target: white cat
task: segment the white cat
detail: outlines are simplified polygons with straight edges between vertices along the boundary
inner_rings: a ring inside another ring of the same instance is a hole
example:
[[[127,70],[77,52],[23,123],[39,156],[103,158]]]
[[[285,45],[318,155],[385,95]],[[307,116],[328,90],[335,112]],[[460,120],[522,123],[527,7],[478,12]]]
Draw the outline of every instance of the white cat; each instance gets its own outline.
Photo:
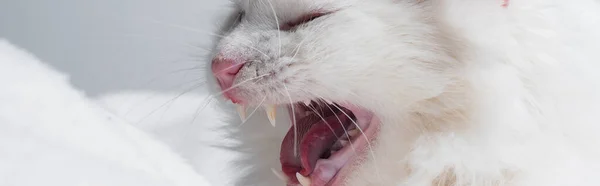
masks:
[[[273,185],[354,186],[377,185],[408,186],[433,185],[456,186],[506,185],[517,186],[600,185],[600,125],[597,118],[600,114],[600,72],[600,1],[594,0],[372,0],[235,0],[236,11],[223,29],[216,45],[211,69],[220,87],[217,91],[238,105],[243,117],[256,106],[265,107],[270,121],[276,123],[274,107],[286,108],[294,114],[287,115],[295,125],[286,134],[261,130],[269,124],[253,122],[245,124],[248,131],[241,130],[232,135],[264,136],[270,144],[257,140],[246,140],[242,147],[266,149],[248,151],[249,156],[239,166],[248,165],[256,167],[239,185]],[[276,182],[274,174],[269,177],[271,165],[281,166],[274,172],[286,182]],[[280,148],[279,163],[275,150]]]

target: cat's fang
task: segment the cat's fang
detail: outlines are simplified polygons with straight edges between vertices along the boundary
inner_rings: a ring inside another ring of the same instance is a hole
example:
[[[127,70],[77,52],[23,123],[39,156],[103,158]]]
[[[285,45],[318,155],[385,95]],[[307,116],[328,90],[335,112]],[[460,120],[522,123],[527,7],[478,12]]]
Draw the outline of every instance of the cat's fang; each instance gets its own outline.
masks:
[[[341,140],[339,141],[342,146],[346,146],[349,142],[350,141],[345,140]]]
[[[283,181],[286,182],[290,181],[289,180],[289,179],[284,173],[273,168],[271,168],[271,170],[275,175],[277,177]]]
[[[296,173],[296,175],[297,179],[302,186],[310,186],[311,184],[311,180],[309,179],[311,178],[305,177],[299,173]]]
[[[247,117],[247,110],[245,106],[243,105],[236,105],[236,109],[239,115],[241,120],[244,121],[246,121]]]
[[[302,102],[307,106],[309,106],[311,104],[311,100],[306,100]]]
[[[267,105],[266,107],[265,105],[265,110],[268,117],[269,121],[274,128],[276,125],[276,109],[275,105]]]
[[[353,137],[359,134],[359,130],[358,129],[355,129],[348,131],[348,135],[352,137]]]

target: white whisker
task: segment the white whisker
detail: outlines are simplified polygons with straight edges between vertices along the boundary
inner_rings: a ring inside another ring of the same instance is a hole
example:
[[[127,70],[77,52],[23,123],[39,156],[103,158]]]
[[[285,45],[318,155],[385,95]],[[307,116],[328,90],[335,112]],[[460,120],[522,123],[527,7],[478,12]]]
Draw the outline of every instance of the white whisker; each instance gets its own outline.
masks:
[[[187,26],[175,24],[166,23],[161,21],[155,20],[147,20],[154,23],[163,25],[164,26],[181,29],[181,30],[188,31],[196,33],[205,34],[212,36],[221,37],[219,38],[224,38],[225,36],[218,34],[217,34],[210,32],[205,31],[195,28]]]
[[[369,149],[370,154],[372,157],[374,162],[376,162],[377,162],[370,140],[364,132],[364,131],[356,122],[356,121],[351,118],[349,114],[348,114],[335,104],[332,105],[337,108],[339,110],[351,120],[359,131],[360,131],[361,135],[366,139],[367,145]],[[377,166],[375,166],[377,176],[378,175],[381,179],[381,176]],[[378,163],[374,163],[376,164]]]
[[[285,89],[289,99],[290,103],[292,119],[292,124],[294,127],[294,156],[296,156],[298,155],[297,148],[297,144],[298,140],[297,131],[298,133],[297,129],[294,105],[293,104],[293,100],[292,102],[291,96],[287,87],[284,83],[283,85],[284,89]]]
[[[240,127],[248,121],[256,112],[264,103],[266,99],[266,95],[262,100],[256,107],[249,115],[246,119],[242,121],[242,123],[237,127]]]
[[[349,142],[350,146],[355,153],[357,153],[357,152],[352,142],[351,137],[348,132],[348,131],[339,117],[335,112],[329,105],[329,104],[323,101],[322,104],[326,105],[329,109],[332,113],[333,112],[335,117],[336,117],[344,131],[345,136],[349,139]],[[321,99],[322,99],[324,100],[325,99],[321,97]]]
[[[260,53],[262,55],[266,57],[266,59],[269,59],[270,58],[267,54],[260,50],[250,45],[243,42],[241,42],[239,43],[251,49],[255,50],[255,51]],[[252,41],[248,41],[246,42],[250,42]]]
[[[155,20],[148,20],[155,23],[164,25],[166,26],[180,29],[197,33],[205,34],[221,38],[225,38],[226,36],[219,34],[212,33],[210,32],[206,32],[201,30],[186,26],[173,24],[170,24]],[[266,58],[270,58],[269,57],[267,54],[260,50],[246,43],[242,42],[239,43],[245,46],[260,53],[266,57]],[[251,41],[246,39],[245,41],[251,43],[253,43]]]
[[[158,107],[154,109],[149,113],[134,124],[135,125],[137,125],[145,120],[159,110],[168,105],[172,103],[177,99],[186,94],[202,86],[202,84],[194,86],[193,86],[190,88],[185,90],[181,93],[177,95],[173,98],[162,104]],[[133,110],[133,108],[130,109],[130,110],[125,113],[127,114]]]
[[[258,79],[262,78],[263,77],[270,75],[268,74],[263,74],[263,75],[255,77],[255,78],[248,79],[243,81],[228,88],[220,92],[213,95],[209,95],[212,97],[215,97],[221,95],[226,92],[238,87],[245,83]]]
[[[328,127],[332,132],[338,141],[339,139],[340,141],[340,137],[337,134],[336,135],[334,130],[331,126],[317,110],[311,105],[310,106],[306,106],[315,112]]]
[[[260,60],[247,60],[249,61],[244,61],[240,64],[233,65],[224,69],[221,69],[223,70],[217,72],[213,72],[213,76],[215,74],[218,74],[224,72],[233,68],[237,66],[238,65],[243,65],[247,63],[254,62],[260,62]]]
[[[302,45],[302,43],[303,45],[305,41],[313,35],[311,34],[317,33],[319,32],[311,32],[310,35],[304,36],[304,38],[300,41],[295,49],[294,54],[292,57],[292,60],[293,58],[294,60],[297,55]]]
[[[209,105],[211,104],[214,99],[214,97],[210,96],[209,96],[202,102],[205,102],[202,106],[197,108],[195,114],[195,115],[192,120],[190,124],[194,123],[198,116],[201,112],[205,108]]]
[[[282,42],[281,39],[281,29],[278,17],[276,12],[270,0],[267,0],[268,3],[271,9],[274,16],[275,21],[277,26],[278,31],[277,34],[278,34],[279,46],[278,57],[281,57]]]
[[[165,38],[159,37],[151,36],[140,34],[121,34],[121,36],[123,36],[133,38],[145,39],[149,40],[166,42],[173,43],[174,43],[188,47],[195,49],[199,49],[207,53],[211,51],[210,49],[207,49],[200,46],[187,43],[178,42],[176,41]]]

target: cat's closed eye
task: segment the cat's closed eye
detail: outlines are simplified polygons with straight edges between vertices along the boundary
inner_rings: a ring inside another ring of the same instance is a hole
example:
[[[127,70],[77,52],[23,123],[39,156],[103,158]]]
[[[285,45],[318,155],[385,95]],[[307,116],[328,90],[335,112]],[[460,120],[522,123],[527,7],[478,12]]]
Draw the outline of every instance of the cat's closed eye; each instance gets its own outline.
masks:
[[[288,22],[282,25],[280,29],[286,31],[292,30],[304,24],[308,23],[312,21],[328,14],[329,13],[325,13],[315,12],[317,13],[312,13],[306,14],[293,21]]]

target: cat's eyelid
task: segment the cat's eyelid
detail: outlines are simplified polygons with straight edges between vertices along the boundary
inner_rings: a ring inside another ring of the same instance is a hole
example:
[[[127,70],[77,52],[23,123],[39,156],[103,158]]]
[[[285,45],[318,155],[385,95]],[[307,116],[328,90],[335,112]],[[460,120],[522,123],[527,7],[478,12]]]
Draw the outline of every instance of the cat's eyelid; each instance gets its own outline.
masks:
[[[330,13],[318,12],[312,12],[303,15],[296,19],[292,21],[287,22],[282,25],[280,29],[283,30],[290,30],[295,28],[301,25],[309,22],[313,20],[329,14]]]

